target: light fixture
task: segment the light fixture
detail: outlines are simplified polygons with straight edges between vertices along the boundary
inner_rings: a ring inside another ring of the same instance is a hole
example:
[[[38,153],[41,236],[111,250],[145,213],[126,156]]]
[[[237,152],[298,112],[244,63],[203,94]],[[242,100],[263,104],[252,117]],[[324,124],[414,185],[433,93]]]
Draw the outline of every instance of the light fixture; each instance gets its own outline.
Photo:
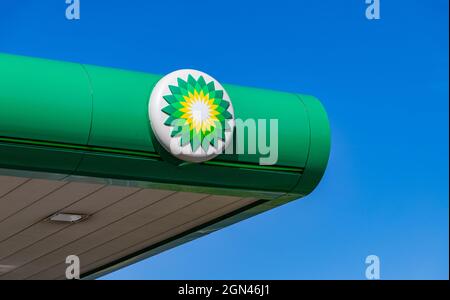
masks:
[[[70,223],[74,223],[78,222],[87,218],[87,215],[82,214],[64,213],[56,213],[54,214],[47,219],[52,222],[59,222]]]

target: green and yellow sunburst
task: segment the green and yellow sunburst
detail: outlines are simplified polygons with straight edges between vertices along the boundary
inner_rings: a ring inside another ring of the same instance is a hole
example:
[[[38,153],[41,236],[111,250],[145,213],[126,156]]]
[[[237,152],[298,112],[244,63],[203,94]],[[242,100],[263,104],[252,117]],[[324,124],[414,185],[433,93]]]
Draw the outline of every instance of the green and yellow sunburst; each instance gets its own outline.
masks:
[[[169,105],[161,110],[169,116],[164,124],[168,126],[172,126],[171,137],[181,137],[179,145],[184,146],[190,143],[192,151],[196,151],[201,146],[206,152],[210,145],[217,147],[219,139],[225,142],[225,131],[231,129],[227,121],[233,118],[228,109],[230,105],[229,101],[224,100],[224,90],[216,89],[213,81],[207,83],[202,75],[196,80],[192,75],[188,75],[187,81],[177,77],[177,86],[169,85],[170,92],[172,93],[163,97]]]

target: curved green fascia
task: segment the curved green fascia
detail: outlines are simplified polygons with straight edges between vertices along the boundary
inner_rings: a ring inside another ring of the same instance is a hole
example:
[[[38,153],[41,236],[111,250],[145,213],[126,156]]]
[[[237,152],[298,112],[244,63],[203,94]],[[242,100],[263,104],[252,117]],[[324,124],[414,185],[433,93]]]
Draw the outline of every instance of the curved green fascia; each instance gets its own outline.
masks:
[[[85,145],[88,141],[92,115],[92,96],[87,76],[81,65],[30,58],[6,55],[0,55],[0,136],[37,140],[56,141],[71,144]],[[26,167],[32,167],[38,160],[40,165],[49,167],[50,170],[67,171],[75,169],[82,156],[81,153],[63,153],[56,151],[52,154],[46,151],[32,150],[24,151],[22,155],[18,155],[17,148],[8,149],[2,148],[0,152],[1,161],[9,164]],[[65,77],[64,74],[71,74]]]
[[[2,135],[6,136],[38,140],[57,141],[73,144],[87,144],[92,116],[92,93],[86,73],[82,66],[77,64],[58,62],[24,57],[0,55],[1,66],[0,71],[1,76],[0,85],[1,104],[0,117],[0,127]]]
[[[312,96],[304,95],[297,95],[305,106],[308,114],[310,127],[310,144],[308,157],[303,174],[299,180],[298,185],[290,192],[305,195],[306,195],[313,191],[319,183],[323,176],[329,160],[331,144],[331,137],[329,121],[325,109],[318,99]]]
[[[236,118],[244,120],[250,119],[259,120],[265,120],[268,125],[270,119],[278,119],[278,135],[279,153],[277,165],[284,166],[299,167],[303,168],[305,166],[309,150],[309,137],[308,116],[306,110],[295,94],[275,91],[223,84],[233,102]],[[251,162],[255,164],[259,163],[260,155],[241,155],[237,156],[223,155],[220,159],[244,162]],[[269,127],[266,130],[266,136],[269,137]],[[247,150],[247,138],[244,146]]]
[[[224,85],[233,103],[236,119],[278,119],[279,131],[279,152],[277,165],[263,166],[258,164],[260,156],[252,154],[221,155],[210,161],[198,164],[174,165],[167,160],[152,132],[148,117],[148,104],[152,88],[162,76],[122,70],[4,54],[0,54],[0,168],[5,169],[57,173],[81,176],[156,183],[179,186],[194,186],[199,190],[206,188],[221,190],[252,191],[285,194],[288,199],[297,198],[312,191],[319,181],[325,169],[329,151],[329,126],[324,108],[313,97],[232,85]]]
[[[134,150],[156,153],[156,150],[153,144],[150,126],[148,120],[148,100],[153,87],[162,76],[153,75],[144,73],[127,71],[87,65],[83,65],[87,73],[94,94],[92,127],[89,140],[89,145],[93,146]]]

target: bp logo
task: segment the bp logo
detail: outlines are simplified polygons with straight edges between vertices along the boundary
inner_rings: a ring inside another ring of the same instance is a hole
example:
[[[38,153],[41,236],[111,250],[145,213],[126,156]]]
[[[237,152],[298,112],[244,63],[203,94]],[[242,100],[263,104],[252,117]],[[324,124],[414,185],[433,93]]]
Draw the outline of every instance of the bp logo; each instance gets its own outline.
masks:
[[[221,153],[230,144],[234,128],[234,110],[228,94],[219,82],[207,74],[196,70],[185,69],[173,72],[161,78],[154,88],[150,97],[149,110],[150,123],[157,139],[166,150],[176,157],[185,161],[198,162],[209,160]]]

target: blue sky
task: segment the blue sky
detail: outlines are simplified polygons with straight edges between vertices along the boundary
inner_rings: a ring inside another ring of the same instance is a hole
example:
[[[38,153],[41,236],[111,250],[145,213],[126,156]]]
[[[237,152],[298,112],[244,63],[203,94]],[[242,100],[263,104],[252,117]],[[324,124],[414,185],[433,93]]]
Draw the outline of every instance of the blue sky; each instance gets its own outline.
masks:
[[[332,151],[326,174],[316,191],[306,198],[275,209],[108,275],[105,279],[364,279],[364,258],[373,253],[381,259],[381,277],[385,279],[448,279],[449,227],[448,68],[448,0],[381,0],[381,19],[369,21],[365,17],[365,0],[341,1],[326,0],[316,1],[143,1],[81,0],[81,20],[69,21],[65,19],[65,1],[1,1],[0,5],[0,52],[109,66],[160,74],[183,68],[201,69],[223,82],[314,95],[321,99],[329,115],[332,131]]]

